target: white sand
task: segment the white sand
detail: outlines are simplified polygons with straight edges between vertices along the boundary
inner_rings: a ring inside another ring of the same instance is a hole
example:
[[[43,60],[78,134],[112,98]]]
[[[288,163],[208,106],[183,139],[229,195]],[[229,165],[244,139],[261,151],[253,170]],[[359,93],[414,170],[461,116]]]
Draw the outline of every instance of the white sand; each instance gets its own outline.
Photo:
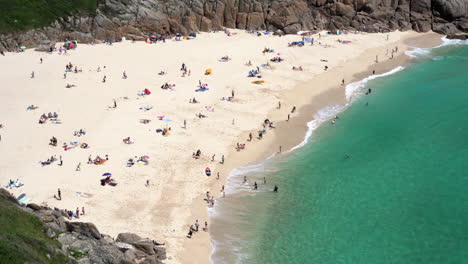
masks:
[[[323,71],[324,64],[332,69],[345,61],[356,58],[369,49],[385,46],[416,34],[412,32],[393,32],[387,42],[387,34],[354,34],[317,38],[314,46],[287,48],[287,42],[300,40],[299,36],[274,37],[270,36],[257,37],[237,30],[237,35],[229,37],[222,33],[201,33],[196,40],[152,44],[124,42],[111,45],[80,45],[66,55],[38,53],[31,50],[18,54],[9,53],[0,59],[0,123],[5,126],[0,131],[0,182],[3,187],[9,179],[18,179],[26,185],[10,190],[17,195],[25,192],[35,204],[47,203],[51,207],[71,209],[84,206],[87,214],[79,220],[95,223],[101,232],[113,236],[123,232],[132,232],[167,243],[169,263],[179,263],[189,225],[196,219],[190,207],[204,202],[196,199],[209,189],[210,182],[214,181],[221,156],[232,150],[232,145],[242,132],[258,129],[269,111],[277,106],[281,92]],[[250,84],[255,79],[246,77],[248,71],[276,56],[278,51],[286,61],[272,64],[275,70],[262,70],[264,85]],[[56,111],[63,124],[38,124],[40,114]],[[129,157],[150,155],[150,165],[126,167],[125,162]],[[91,148],[63,151],[62,143],[71,141],[87,142]],[[104,172],[110,172],[118,182],[118,187],[100,186],[99,181]],[[61,168],[55,164],[43,167],[38,162],[53,155],[62,156],[64,164]],[[101,166],[86,164],[89,155],[104,157],[107,153],[111,159]],[[68,61],[84,70],[81,74],[69,73],[64,81],[63,74]],[[194,92],[199,80],[209,84],[210,90],[202,93]],[[180,67],[184,62],[191,71],[191,77],[181,77]],[[154,130],[168,126],[173,129],[167,138]],[[164,82],[176,83],[176,89],[172,91],[159,89]],[[231,90],[235,90],[236,102],[221,101],[220,98],[230,96]],[[82,128],[88,132],[84,137],[74,137],[73,132]],[[201,149],[203,157],[195,161],[191,156],[196,149]],[[62,190],[62,202],[52,198],[58,187]],[[136,95],[146,87],[153,93],[143,98]],[[58,138],[58,147],[47,145],[52,135]],[[134,145],[123,145],[122,139],[130,135]],[[261,54],[264,47],[274,48],[275,53]],[[209,166],[215,175],[206,178],[204,171]],[[84,192],[92,194],[91,198],[80,197],[74,192]],[[225,54],[234,59],[228,62],[217,61]],[[157,121],[159,114],[169,118],[172,122]],[[304,67],[304,72],[292,71],[292,65]],[[203,74],[206,68],[213,68],[213,74],[207,77]],[[38,110],[26,111],[26,107],[32,104],[39,106]],[[339,44],[336,39],[351,40],[351,44]],[[204,119],[194,117],[199,111],[209,117]],[[138,109],[144,106],[153,106],[152,110],[145,112]],[[149,124],[140,124],[140,118],[152,119]],[[204,111],[204,106],[214,106],[215,112]],[[113,99],[117,99],[118,109],[109,109],[113,104]],[[193,96],[202,103],[188,104]],[[72,89],[64,88],[67,83],[78,85]],[[162,70],[169,72],[164,77],[156,74]],[[249,59],[253,62],[252,68],[244,65]],[[188,129],[182,129],[183,120],[187,120]],[[75,172],[77,163],[81,163],[81,172]],[[129,79],[121,79],[124,69]],[[151,184],[150,188],[144,186],[147,178]],[[332,46],[327,48],[317,42],[327,43]],[[217,162],[209,162],[215,153]],[[30,78],[31,71],[35,71],[35,79]],[[207,255],[202,260],[193,262],[204,263],[207,259]],[[100,82],[105,74],[107,83]],[[298,95],[299,101],[309,100]],[[311,84],[310,89],[322,89]],[[210,246],[204,234],[205,246]],[[38,63],[41,56],[44,60],[43,64]],[[208,219],[199,219],[201,225]],[[291,107],[284,104],[285,111]],[[328,59],[326,64],[319,59]],[[196,241],[198,234],[191,239]]]

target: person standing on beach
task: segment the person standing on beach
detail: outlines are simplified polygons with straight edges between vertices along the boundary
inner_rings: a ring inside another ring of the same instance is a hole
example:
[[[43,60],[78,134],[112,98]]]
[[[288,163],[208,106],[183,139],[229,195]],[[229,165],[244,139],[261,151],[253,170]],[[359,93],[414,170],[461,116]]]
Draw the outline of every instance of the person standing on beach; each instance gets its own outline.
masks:
[[[207,232],[208,230],[208,224],[205,220],[205,224],[203,225],[205,225],[203,229],[203,231]]]
[[[288,122],[290,119],[290,114],[288,114],[287,119]]]
[[[103,83],[107,82],[106,81],[106,76],[105,74],[102,80]]]
[[[220,174],[221,173],[217,172],[217,175],[216,179],[219,180],[220,176]]]
[[[186,120],[184,120],[183,124],[184,122],[184,129],[188,128],[187,127],[186,124]]]
[[[224,164],[224,155],[222,155],[221,164]]]
[[[257,190],[258,188],[258,186],[256,182],[254,182],[254,190]]]
[[[346,84],[345,83],[345,80],[343,78],[342,80],[342,85]]]
[[[244,184],[247,183],[247,176],[244,176],[243,182]]]
[[[61,191],[59,187],[58,189],[58,193],[57,191],[58,195],[58,199],[61,200],[62,200]]]
[[[81,167],[81,163],[78,163],[77,168],[76,166],[76,171],[80,171],[81,170],[80,165]]]
[[[249,137],[248,141],[252,141],[252,133],[250,131],[249,136]]]
[[[212,163],[215,159],[215,154],[212,155],[212,161],[211,159]]]
[[[198,232],[199,229],[199,225],[198,218],[195,222],[195,232]]]
[[[31,78],[35,78],[35,74],[34,71],[32,71],[31,76]]]
[[[282,146],[279,146],[279,153],[283,152],[282,151]]]
[[[62,166],[63,164],[62,156],[60,154],[59,159],[59,166]]]
[[[273,192],[278,192],[278,186],[276,185],[275,184]]]
[[[296,111],[296,107],[294,105],[291,112],[292,113],[294,113]]]
[[[278,107],[276,108],[281,109],[281,102],[279,100],[278,105]]]
[[[84,217],[85,214],[85,210],[83,206],[82,208],[82,214]]]
[[[117,104],[115,99],[113,100],[114,104],[114,108],[117,108]]]
[[[41,57],[40,59],[40,64],[44,63],[43,62],[43,59]]]

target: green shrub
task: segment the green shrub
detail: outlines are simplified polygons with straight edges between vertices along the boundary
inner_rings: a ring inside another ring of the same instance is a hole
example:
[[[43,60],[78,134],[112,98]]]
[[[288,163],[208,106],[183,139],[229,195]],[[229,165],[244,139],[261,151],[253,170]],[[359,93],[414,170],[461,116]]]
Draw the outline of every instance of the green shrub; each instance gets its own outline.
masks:
[[[5,33],[16,32],[38,27],[47,26],[60,17],[65,17],[71,15],[95,15],[98,0],[0,0],[0,33]]]

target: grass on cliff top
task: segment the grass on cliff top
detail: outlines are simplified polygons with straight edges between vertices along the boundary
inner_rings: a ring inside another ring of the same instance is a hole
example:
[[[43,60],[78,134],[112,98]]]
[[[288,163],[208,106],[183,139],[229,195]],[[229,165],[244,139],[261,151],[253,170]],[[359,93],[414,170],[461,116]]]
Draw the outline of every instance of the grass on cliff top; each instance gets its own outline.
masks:
[[[98,0],[0,0],[0,33],[6,33],[17,32],[40,27],[47,26],[60,17],[65,17],[70,15],[87,14],[95,14]]]
[[[55,253],[49,249],[60,246],[59,242],[48,237],[44,232],[44,228],[42,223],[37,217],[22,210],[12,203],[0,197],[0,264],[16,264],[33,263],[62,264],[67,262],[67,256]],[[50,254],[50,259],[45,255]]]

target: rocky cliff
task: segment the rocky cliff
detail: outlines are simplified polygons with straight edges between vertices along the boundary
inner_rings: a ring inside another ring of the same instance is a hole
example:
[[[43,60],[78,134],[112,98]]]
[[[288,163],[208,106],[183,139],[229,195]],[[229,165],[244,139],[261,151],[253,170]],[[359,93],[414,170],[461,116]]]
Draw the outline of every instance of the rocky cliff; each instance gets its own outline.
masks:
[[[29,263],[68,264],[105,264],[109,263],[118,264],[160,264],[166,257],[165,248],[154,245],[152,241],[142,238],[135,234],[129,233],[121,233],[115,240],[107,235],[101,234],[93,223],[71,222],[65,220],[66,214],[60,210],[31,204],[20,206],[15,198],[8,191],[0,188],[0,263],[17,264]]]
[[[286,33],[294,33],[300,30],[337,29],[356,29],[370,32],[400,30],[433,31],[446,34],[468,31],[468,0],[99,0],[95,14],[91,16],[72,16],[59,18],[49,26],[24,32],[7,34],[0,37],[0,48],[11,49],[20,44],[24,45],[33,44],[45,39],[55,40],[76,39],[82,42],[87,42],[97,39],[111,39],[125,36],[130,38],[141,39],[151,33],[167,34],[217,30],[223,28],[282,30]]]

